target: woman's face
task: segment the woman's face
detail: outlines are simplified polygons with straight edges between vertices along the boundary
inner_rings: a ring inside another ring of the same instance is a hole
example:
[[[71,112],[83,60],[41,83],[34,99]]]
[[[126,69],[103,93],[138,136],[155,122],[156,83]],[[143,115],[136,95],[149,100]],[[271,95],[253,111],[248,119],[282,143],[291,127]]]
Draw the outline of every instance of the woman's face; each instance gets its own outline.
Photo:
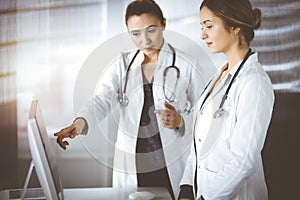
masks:
[[[233,29],[226,29],[222,20],[222,19],[217,16],[209,9],[205,6],[200,10],[200,23],[202,27],[201,39],[205,40],[205,41],[207,45],[213,53],[218,53],[222,52],[225,53],[229,50],[232,49],[238,40],[237,36],[234,33]]]
[[[141,50],[145,55],[150,56],[154,55],[158,53],[162,45],[163,41],[163,31],[165,27],[161,24],[160,20],[156,17],[152,15],[146,13],[139,16],[135,15],[130,17],[127,21],[127,27],[132,39],[137,47],[137,48]]]

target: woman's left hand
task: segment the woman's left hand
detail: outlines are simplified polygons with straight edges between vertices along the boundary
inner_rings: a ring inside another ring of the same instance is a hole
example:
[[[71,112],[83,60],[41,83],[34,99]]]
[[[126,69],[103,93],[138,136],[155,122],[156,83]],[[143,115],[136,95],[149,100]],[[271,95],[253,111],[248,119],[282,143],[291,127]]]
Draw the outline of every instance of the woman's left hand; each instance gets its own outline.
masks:
[[[182,116],[178,113],[177,112],[174,106],[170,105],[172,104],[165,103],[164,106],[168,109],[164,110],[156,110],[154,111],[161,119],[163,126],[167,128],[173,129],[177,128],[182,127],[183,123],[182,122]]]

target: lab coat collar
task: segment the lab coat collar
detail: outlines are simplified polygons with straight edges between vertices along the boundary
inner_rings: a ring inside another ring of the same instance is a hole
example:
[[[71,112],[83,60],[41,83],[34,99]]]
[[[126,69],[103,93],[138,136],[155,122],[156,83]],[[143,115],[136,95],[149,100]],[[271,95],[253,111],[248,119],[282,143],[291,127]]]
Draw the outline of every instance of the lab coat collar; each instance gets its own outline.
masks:
[[[168,41],[167,43],[164,39],[163,44],[160,50],[158,60],[157,66],[156,70],[160,70],[161,67],[166,67],[172,65],[173,59],[173,52],[168,44]]]
[[[133,66],[135,67],[140,67],[141,65],[144,60],[144,55],[142,51],[140,50],[139,54],[138,54],[136,59],[138,64],[136,65]]]
[[[173,53],[167,42],[164,40],[163,39],[163,44],[160,50],[158,59],[158,63],[161,64],[162,64],[162,63],[164,59],[169,57],[170,54],[174,54]]]
[[[236,72],[238,68],[239,65],[241,64],[242,60],[234,66],[223,80],[221,80],[221,84],[219,84],[215,90],[210,94],[205,103],[203,106],[204,108],[206,105],[216,93],[220,92],[220,90],[228,85],[231,79]],[[209,91],[210,91],[221,74],[223,70],[223,69],[227,67],[227,61],[223,66],[223,67],[218,70],[217,75],[212,78],[209,84],[209,85],[203,94],[201,96],[201,103],[204,99],[203,97],[205,97]],[[253,63],[258,61],[257,53],[251,54],[240,71],[238,76],[250,65]],[[199,104],[198,109],[200,109],[200,105],[202,104]]]
[[[252,53],[254,54],[250,55],[246,62],[245,61],[244,65],[240,71],[239,74],[243,71],[244,71],[245,68],[251,64],[258,61],[257,53]],[[226,78],[222,80],[222,81],[224,85],[224,82],[228,79],[229,79],[234,76],[234,75],[238,69],[239,66],[243,60],[242,60],[238,62],[229,72]],[[223,70],[223,69],[227,67],[228,63],[226,62],[223,66],[223,67],[218,70],[218,77],[220,76]]]
[[[170,63],[169,65],[173,64],[172,63],[173,56],[170,57],[170,54],[171,56],[173,52],[172,51],[168,44],[164,38],[162,46],[160,50],[158,58],[158,62],[157,67],[164,65],[164,63]],[[138,65],[133,65],[132,68],[136,67],[140,67],[145,58],[144,59],[144,55],[142,51],[140,51],[136,58]],[[135,50],[134,52],[136,52]]]
[[[229,72],[224,79],[221,80],[221,84],[218,85],[216,89],[217,90],[214,90],[212,94],[216,93],[217,93],[223,88],[228,85],[230,81],[238,69],[238,68],[243,60],[242,60],[236,64]],[[238,75],[238,78],[242,73],[247,67],[248,66],[253,63],[258,61],[257,54],[258,53],[255,53],[249,56],[249,57],[242,67]],[[214,84],[221,75],[222,71],[227,67],[228,63],[226,62],[221,69],[218,70],[218,76],[215,76],[215,77],[212,82],[214,83],[210,85],[209,90],[210,91]],[[214,95],[210,95],[212,96]]]
[[[246,62],[245,62],[243,67],[242,68],[240,72],[250,64],[258,61],[257,53],[252,53],[254,54],[250,55]],[[235,74],[239,66],[243,60],[242,60],[236,64],[230,71],[229,73],[232,77]]]

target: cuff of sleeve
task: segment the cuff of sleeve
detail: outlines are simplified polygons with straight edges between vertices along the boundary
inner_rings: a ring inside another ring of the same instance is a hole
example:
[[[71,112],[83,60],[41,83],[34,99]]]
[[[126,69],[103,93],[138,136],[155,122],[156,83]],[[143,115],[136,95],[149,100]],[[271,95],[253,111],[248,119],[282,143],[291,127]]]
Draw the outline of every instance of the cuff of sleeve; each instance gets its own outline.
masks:
[[[193,188],[191,185],[182,185],[180,186],[180,190],[179,194],[178,199],[185,198],[192,199],[190,200],[194,199]]]
[[[89,127],[88,126],[87,120],[85,118],[81,117],[78,117],[74,119],[73,122],[73,123],[78,119],[83,119],[85,121],[85,125],[83,129],[82,130],[81,135],[87,135]]]

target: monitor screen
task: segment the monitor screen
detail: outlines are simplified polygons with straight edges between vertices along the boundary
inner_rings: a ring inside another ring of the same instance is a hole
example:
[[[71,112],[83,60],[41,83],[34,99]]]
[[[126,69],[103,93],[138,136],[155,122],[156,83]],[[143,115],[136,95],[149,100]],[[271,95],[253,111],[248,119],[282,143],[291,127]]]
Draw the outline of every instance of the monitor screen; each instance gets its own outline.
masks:
[[[46,128],[41,111],[38,100],[33,100],[31,105],[28,123],[28,133],[29,145],[32,158],[37,175],[39,181],[47,199],[56,200],[63,200],[63,194],[62,185],[60,180],[56,163],[56,160],[49,141],[47,132]]]

